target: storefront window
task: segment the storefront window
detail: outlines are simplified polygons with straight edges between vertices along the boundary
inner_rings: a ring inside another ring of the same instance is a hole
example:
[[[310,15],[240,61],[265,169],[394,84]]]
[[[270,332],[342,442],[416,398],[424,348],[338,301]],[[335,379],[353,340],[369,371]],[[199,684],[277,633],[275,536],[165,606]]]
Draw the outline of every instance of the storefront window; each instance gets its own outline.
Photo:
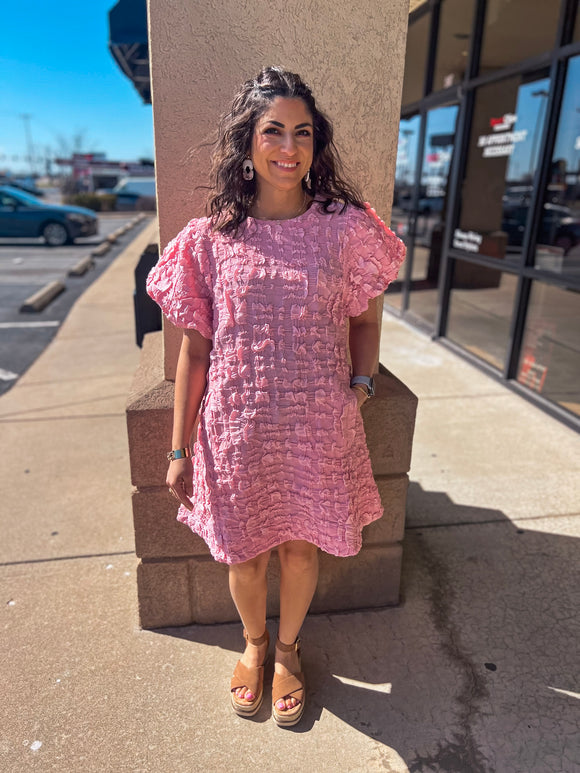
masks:
[[[471,42],[471,34],[475,4],[475,0],[444,0],[441,6],[439,24],[436,59],[433,83],[433,91],[448,88],[464,79]]]
[[[399,129],[399,136],[395,175],[394,196],[391,223],[392,230],[408,245],[413,218],[412,207],[414,184],[418,160],[420,121],[420,116],[417,115],[407,119],[401,119]],[[387,293],[387,302],[396,308],[401,310],[401,281],[391,285]],[[406,258],[399,272],[399,280],[404,279]]]
[[[575,414],[580,415],[580,296],[575,292],[534,281],[532,288],[528,309],[522,352],[519,365],[517,378],[519,382]]]
[[[453,267],[453,277],[448,320],[447,337],[497,369],[502,370],[506,358],[510,325],[517,282],[517,277],[494,269],[463,261],[456,260]]]
[[[560,3],[554,0],[487,0],[479,73],[481,75],[498,70],[549,50],[555,45]]]
[[[580,5],[579,5],[576,12],[576,18],[573,32],[572,41],[577,42],[580,38]]]
[[[580,55],[569,61],[566,83],[561,107],[558,128],[551,165],[551,177],[545,194],[542,217],[538,231],[535,256],[535,268],[580,277]]]
[[[405,64],[402,98],[402,106],[420,100],[423,96],[426,71],[427,55],[429,47],[429,37],[431,17],[431,13],[425,13],[409,24],[406,47]]]
[[[476,94],[465,176],[461,193],[461,206],[458,226],[454,232],[452,243],[454,248],[501,259],[514,260],[521,252],[535,173],[539,161],[540,141],[545,121],[550,82],[542,72],[507,79],[479,88]]]
[[[420,194],[417,207],[410,304],[410,309],[433,327],[435,323],[437,307],[437,292],[447,208],[447,187],[453,149],[458,108],[456,104],[430,110],[427,116],[426,134],[420,185]]]

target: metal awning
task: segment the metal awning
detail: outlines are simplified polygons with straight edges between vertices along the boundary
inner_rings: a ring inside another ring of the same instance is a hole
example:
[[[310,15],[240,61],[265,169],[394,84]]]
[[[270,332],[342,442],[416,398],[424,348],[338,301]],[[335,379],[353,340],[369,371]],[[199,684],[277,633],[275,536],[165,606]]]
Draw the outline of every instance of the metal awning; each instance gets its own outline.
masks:
[[[147,17],[146,0],[119,0],[109,12],[109,50],[123,73],[130,79],[140,96],[147,105],[151,103],[147,25]]]

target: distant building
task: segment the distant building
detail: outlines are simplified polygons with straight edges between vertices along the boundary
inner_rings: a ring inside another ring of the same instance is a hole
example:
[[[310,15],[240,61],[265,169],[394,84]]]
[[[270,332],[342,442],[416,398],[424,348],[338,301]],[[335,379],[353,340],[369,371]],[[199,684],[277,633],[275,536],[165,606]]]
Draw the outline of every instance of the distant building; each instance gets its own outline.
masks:
[[[90,153],[86,154],[75,154],[70,158],[56,158],[55,163],[61,167],[70,167],[72,171],[72,176],[78,191],[94,192],[98,190],[111,190],[124,178],[130,177],[149,178],[154,176],[154,167],[153,162],[148,163],[138,162],[117,161],[109,160],[103,153]]]

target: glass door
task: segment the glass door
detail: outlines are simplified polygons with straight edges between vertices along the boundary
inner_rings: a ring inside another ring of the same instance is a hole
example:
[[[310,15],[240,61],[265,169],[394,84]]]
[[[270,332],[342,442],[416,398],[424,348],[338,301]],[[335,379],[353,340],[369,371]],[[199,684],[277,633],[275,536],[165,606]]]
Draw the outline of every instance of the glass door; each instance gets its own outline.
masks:
[[[419,155],[420,133],[420,116],[416,115],[409,118],[404,118],[400,120],[398,147],[395,174],[394,196],[391,220],[391,228],[404,242],[407,248],[407,255],[399,271],[398,280],[390,285],[385,296],[385,302],[399,312],[404,312],[404,302],[403,291],[407,269],[407,265],[412,259],[415,226],[416,222],[415,203],[416,178]]]
[[[427,113],[419,192],[416,203],[413,260],[411,275],[409,308],[413,315],[420,318],[429,328],[434,328],[437,314],[438,284],[447,214],[448,182],[454,143],[458,109],[458,105],[454,104],[434,108]]]

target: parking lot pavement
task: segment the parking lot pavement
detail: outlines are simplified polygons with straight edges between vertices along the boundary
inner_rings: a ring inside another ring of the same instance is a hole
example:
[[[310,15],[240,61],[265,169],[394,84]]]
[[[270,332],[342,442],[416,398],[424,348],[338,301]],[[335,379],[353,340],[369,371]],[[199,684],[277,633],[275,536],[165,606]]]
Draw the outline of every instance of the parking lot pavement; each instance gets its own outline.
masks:
[[[68,277],[68,272],[112,233],[133,219],[136,213],[128,212],[99,215],[99,235],[77,240],[76,244],[55,248],[47,247],[41,239],[0,239],[0,395],[7,391],[43,351],[54,336],[75,301],[87,288],[110,264],[151,218],[146,218],[120,238],[105,255],[95,258],[93,267],[82,276]],[[37,313],[23,313],[20,309],[25,300],[52,281],[61,281],[67,288],[45,308]]]
[[[7,297],[3,296],[8,287],[22,287],[28,290],[26,297],[39,287],[51,281],[65,277],[68,271],[84,256],[101,243],[113,232],[134,218],[135,213],[124,213],[120,215],[109,215],[105,213],[99,217],[99,234],[78,240],[73,244],[60,247],[47,247],[42,239],[18,239],[0,238],[0,284],[3,293],[0,297],[0,312],[2,321],[9,310],[20,307],[16,297],[21,295],[16,291],[12,291]]]

